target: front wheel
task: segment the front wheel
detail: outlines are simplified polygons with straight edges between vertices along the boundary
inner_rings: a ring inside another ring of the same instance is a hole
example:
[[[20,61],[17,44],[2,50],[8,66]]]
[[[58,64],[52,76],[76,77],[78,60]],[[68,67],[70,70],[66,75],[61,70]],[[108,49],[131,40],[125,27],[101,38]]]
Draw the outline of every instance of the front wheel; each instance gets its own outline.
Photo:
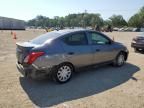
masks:
[[[54,80],[60,83],[65,83],[69,81],[71,79],[73,71],[73,67],[69,64],[62,64],[56,67],[55,68],[54,75],[53,76]]]
[[[123,53],[119,53],[117,57],[116,58],[113,63],[115,65],[113,66],[118,66],[119,67],[124,65],[125,63],[125,54]]]

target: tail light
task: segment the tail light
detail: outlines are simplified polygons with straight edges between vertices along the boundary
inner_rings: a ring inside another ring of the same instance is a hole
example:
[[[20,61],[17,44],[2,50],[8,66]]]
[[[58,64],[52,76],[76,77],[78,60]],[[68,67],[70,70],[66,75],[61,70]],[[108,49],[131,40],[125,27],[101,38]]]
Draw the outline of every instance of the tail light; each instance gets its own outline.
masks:
[[[27,56],[26,57],[24,60],[24,63],[31,64],[39,57],[45,54],[43,53],[45,52],[33,52],[31,53]]]

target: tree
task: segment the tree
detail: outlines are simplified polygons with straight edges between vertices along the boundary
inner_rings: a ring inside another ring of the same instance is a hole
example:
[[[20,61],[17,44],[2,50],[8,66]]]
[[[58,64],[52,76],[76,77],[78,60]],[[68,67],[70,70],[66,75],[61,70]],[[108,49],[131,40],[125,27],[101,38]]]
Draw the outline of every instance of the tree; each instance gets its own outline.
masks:
[[[37,15],[36,19],[35,17],[36,23],[37,28],[38,26],[42,27],[46,27],[48,24],[48,18],[44,16],[39,15],[38,17]]]
[[[142,7],[139,12],[135,14],[130,18],[128,22],[129,26],[136,27],[141,28],[139,27],[144,27],[144,7]]]
[[[78,14],[69,14],[68,16],[62,17],[56,16],[52,19],[48,18],[49,17],[42,16],[40,15],[33,19],[28,21],[28,26],[34,26],[39,27],[39,26],[44,28],[47,27],[64,27],[62,26],[71,27],[80,27],[93,26],[97,25],[102,26],[103,24],[103,20],[100,16],[100,14],[94,14],[84,13],[80,13]]]
[[[115,27],[120,27],[127,26],[127,22],[125,20],[122,15],[114,15],[109,18],[112,22],[112,25]]]
[[[135,27],[139,27],[138,28],[142,26],[141,20],[139,19],[141,19],[139,14],[136,14],[134,15],[130,18],[128,22],[129,26]]]
[[[27,22],[28,27],[29,26],[36,26],[36,20],[34,19],[30,20]]]
[[[103,22],[104,22],[102,18],[101,19],[100,14],[91,14],[90,17],[91,17],[90,21],[90,25],[93,27],[96,25],[103,26]]]
[[[104,25],[107,26],[109,25],[112,26],[112,21],[108,19],[104,21]]]

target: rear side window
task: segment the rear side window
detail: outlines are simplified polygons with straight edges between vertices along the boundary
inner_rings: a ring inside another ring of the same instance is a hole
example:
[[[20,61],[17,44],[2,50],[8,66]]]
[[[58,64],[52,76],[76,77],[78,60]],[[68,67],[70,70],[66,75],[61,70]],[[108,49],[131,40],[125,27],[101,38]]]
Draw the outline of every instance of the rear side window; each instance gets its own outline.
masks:
[[[35,38],[29,41],[34,44],[42,44],[49,40],[52,40],[58,37],[59,36],[61,35],[55,32],[49,32],[47,33],[42,35]]]
[[[64,38],[64,42],[68,45],[87,45],[88,43],[87,38],[85,34],[86,33],[74,33],[76,34],[69,35]]]

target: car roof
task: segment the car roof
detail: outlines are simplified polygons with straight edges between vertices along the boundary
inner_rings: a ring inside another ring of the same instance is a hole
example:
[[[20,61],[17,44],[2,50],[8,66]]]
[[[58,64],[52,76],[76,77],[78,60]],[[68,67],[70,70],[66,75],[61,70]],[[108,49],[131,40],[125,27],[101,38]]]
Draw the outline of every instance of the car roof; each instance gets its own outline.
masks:
[[[60,35],[64,35],[70,33],[82,31],[89,31],[91,30],[83,29],[65,29],[63,30],[53,31],[54,33],[58,33]]]
[[[81,31],[84,32],[95,32],[100,34],[104,34],[102,35],[106,36],[104,33],[93,30],[87,29],[66,29],[62,30],[56,31],[51,31],[59,36],[56,37],[61,37],[62,36],[70,33],[81,32]]]
[[[47,39],[48,41],[51,40],[52,41],[53,40],[63,36],[67,34],[76,32],[81,31],[88,31],[85,29],[66,29],[57,31],[56,30],[51,32],[49,32],[45,34],[43,34],[29,41],[32,43],[37,44],[41,44],[45,42]]]
[[[56,30],[51,32],[49,32],[45,34],[43,34],[38,37],[31,40],[30,42],[36,44],[40,44],[49,42],[56,39],[64,36],[65,35],[72,33],[84,31],[82,32],[95,32],[97,31],[86,29],[66,29],[57,31]],[[101,33],[101,34],[105,35],[102,33]],[[98,31],[97,33],[99,33]]]
[[[56,38],[55,39],[63,36],[71,33],[79,32],[83,31],[81,32],[95,32],[105,35],[103,36],[107,36],[101,32],[95,31],[96,30],[84,29],[62,29],[64,30],[60,30],[56,31],[57,30],[50,32],[47,33],[51,33],[56,34],[56,36],[52,38]]]

